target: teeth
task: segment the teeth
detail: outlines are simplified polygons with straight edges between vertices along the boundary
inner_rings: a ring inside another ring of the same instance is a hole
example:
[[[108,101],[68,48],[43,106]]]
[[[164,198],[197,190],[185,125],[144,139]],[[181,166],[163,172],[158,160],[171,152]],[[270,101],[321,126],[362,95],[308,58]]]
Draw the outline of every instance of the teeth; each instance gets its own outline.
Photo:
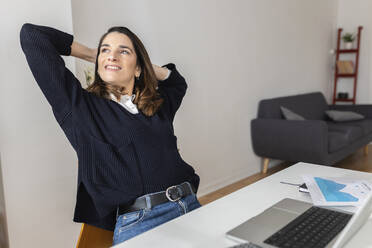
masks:
[[[116,66],[109,66],[111,65],[105,67],[109,69],[119,70],[121,68]]]

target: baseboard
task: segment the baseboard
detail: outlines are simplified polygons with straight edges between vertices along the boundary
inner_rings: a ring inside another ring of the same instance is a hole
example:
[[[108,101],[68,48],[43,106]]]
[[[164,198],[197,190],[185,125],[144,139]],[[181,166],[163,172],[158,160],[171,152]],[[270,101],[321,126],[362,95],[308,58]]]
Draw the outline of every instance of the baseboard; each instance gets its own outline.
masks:
[[[234,174],[220,180],[213,182],[210,183],[199,188],[197,195],[199,197],[201,197],[218,190],[224,187],[234,183],[257,173],[259,173],[259,171],[253,173],[246,168],[240,170],[235,172]]]

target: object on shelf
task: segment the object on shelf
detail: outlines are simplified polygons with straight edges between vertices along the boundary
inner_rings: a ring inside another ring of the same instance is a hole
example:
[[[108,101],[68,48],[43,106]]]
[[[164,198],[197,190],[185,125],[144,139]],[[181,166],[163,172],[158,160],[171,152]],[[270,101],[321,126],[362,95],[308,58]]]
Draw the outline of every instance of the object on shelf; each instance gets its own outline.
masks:
[[[353,74],[354,72],[354,66],[352,61],[346,61],[340,60],[336,62],[337,64],[337,69],[340,75],[341,74]]]
[[[338,95],[338,99],[348,99],[348,93],[346,92],[339,92]]]
[[[355,39],[355,35],[351,33],[345,33],[342,37],[342,39],[344,43],[344,48],[347,49],[352,49],[353,43],[353,42]]]

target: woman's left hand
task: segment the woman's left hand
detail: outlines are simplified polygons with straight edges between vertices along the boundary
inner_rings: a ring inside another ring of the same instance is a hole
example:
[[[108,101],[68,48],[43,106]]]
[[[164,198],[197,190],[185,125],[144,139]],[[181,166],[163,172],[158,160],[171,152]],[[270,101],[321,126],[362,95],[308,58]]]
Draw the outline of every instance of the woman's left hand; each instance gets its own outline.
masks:
[[[162,81],[163,80],[167,77],[168,73],[168,69],[164,67],[161,67],[157,65],[154,64],[152,65],[157,79],[158,80]]]

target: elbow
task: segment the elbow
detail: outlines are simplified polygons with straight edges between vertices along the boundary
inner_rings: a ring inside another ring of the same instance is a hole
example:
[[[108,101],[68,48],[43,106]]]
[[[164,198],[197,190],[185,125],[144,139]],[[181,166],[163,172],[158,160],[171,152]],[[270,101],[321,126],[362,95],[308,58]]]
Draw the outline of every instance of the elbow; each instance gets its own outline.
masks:
[[[20,33],[20,43],[22,48],[23,48],[24,42],[29,38],[29,34],[32,32],[33,26],[32,24],[28,23],[24,23],[21,28]]]
[[[34,25],[30,23],[24,23],[21,28],[20,33],[20,37],[22,38],[27,37],[27,35],[31,32],[32,32],[33,27]]]
[[[24,46],[26,43],[27,42],[32,41],[35,33],[39,31],[36,26],[36,25],[29,23],[24,23],[21,28],[20,33],[20,43],[22,48],[24,48]]]

